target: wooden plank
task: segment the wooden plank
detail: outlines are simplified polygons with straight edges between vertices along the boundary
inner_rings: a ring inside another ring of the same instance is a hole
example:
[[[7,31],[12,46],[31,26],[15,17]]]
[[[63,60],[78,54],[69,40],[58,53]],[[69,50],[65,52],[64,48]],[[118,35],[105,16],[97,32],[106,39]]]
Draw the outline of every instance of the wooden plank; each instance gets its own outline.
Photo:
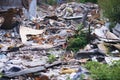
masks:
[[[75,58],[79,58],[77,59],[82,58],[80,59],[85,58],[91,58],[93,56],[105,56],[107,55],[103,53],[98,49],[92,49],[94,50],[85,51],[81,51],[77,52],[77,55],[76,53]]]
[[[97,44],[99,51],[103,52],[101,53],[107,54],[108,52],[108,48],[103,44],[105,43],[99,43],[101,44]]]
[[[68,20],[71,19],[82,19],[83,15],[80,15],[80,16],[68,17],[63,17],[63,18]]]
[[[38,72],[46,70],[47,69],[43,66],[38,66],[40,67],[37,67],[26,69],[16,72],[12,72],[4,74],[5,77],[14,77],[27,74],[32,73]]]
[[[39,72],[43,71],[49,68],[53,68],[51,67],[62,65],[62,62],[56,61],[58,62],[55,62],[52,64],[45,65],[45,66],[46,67],[42,66],[31,68],[25,69],[17,72],[13,72],[5,73],[4,76],[7,77],[11,77],[9,78],[14,77],[24,75],[26,74]]]
[[[61,61],[57,61],[52,64],[45,65],[46,68],[53,68],[51,67],[62,65],[62,62]]]

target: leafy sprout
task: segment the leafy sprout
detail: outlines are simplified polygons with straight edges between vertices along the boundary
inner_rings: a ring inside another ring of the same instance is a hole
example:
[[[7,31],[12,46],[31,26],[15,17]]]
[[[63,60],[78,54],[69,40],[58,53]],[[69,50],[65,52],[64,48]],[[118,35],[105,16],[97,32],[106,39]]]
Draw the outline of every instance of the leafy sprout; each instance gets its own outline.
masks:
[[[48,61],[49,63],[53,63],[56,59],[55,55],[54,54],[50,54],[48,57]]]

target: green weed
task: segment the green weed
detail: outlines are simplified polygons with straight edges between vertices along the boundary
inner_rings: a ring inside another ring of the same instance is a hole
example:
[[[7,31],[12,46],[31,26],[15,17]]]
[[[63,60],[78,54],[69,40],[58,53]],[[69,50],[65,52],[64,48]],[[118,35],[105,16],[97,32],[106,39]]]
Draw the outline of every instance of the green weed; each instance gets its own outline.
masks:
[[[68,43],[67,50],[71,50],[75,52],[76,52],[81,48],[82,48],[88,43],[87,40],[87,32],[83,31],[80,30],[83,28],[83,25],[81,24],[79,25],[78,26],[74,36],[68,39]]]
[[[120,61],[116,61],[112,63],[114,64],[110,66],[111,65],[105,64],[104,64],[97,62],[89,61],[91,62],[86,62],[88,63],[84,66],[90,71],[91,75],[91,78],[92,76],[93,80],[120,80],[119,73],[120,75]]]
[[[50,54],[48,57],[48,61],[49,63],[53,63],[56,59],[55,55],[54,54]]]

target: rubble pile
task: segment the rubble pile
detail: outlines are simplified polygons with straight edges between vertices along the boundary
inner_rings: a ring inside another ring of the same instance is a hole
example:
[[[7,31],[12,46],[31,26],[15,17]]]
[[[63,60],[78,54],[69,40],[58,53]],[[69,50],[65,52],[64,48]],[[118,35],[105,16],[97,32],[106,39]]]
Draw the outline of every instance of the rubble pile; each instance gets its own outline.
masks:
[[[56,10],[55,14],[58,16],[69,19],[70,18],[82,18],[85,13],[86,10],[89,9],[95,8],[97,11],[98,7],[98,6],[94,4],[86,4],[71,2],[73,3],[62,4],[60,7],[56,8]],[[91,14],[90,14],[86,16],[91,16]]]
[[[88,60],[99,61],[99,62],[106,61],[109,65],[111,60],[120,60],[119,56],[120,52],[119,53],[120,48],[119,44],[120,40],[119,35],[119,30],[116,28],[120,27],[118,23],[115,28],[113,30],[114,33],[111,32],[105,24],[104,21],[100,20],[100,16],[98,13],[99,8],[97,4],[94,4],[90,3],[86,4],[71,2],[73,3],[69,3],[63,4],[55,9],[51,6],[50,6],[48,11],[44,10],[46,8],[40,7],[39,6],[38,13],[38,17],[37,19],[32,21],[28,20],[23,20],[19,27],[15,27],[14,29],[10,30],[0,30],[0,70],[1,74],[0,75],[3,75],[6,80],[59,80],[65,80],[69,79],[76,80],[82,75],[80,74],[85,74],[84,80],[88,80],[89,77],[88,73],[88,71],[79,65],[86,63]],[[85,31],[89,29],[87,28],[90,28],[91,32],[90,36],[93,36],[95,39],[83,49],[80,49],[76,54],[74,58],[74,54],[71,50],[71,52],[65,50],[67,46],[67,38],[73,36],[75,33],[76,28],[77,29],[78,25],[82,23],[81,21],[84,20],[85,14],[88,9],[89,11],[87,15],[87,20],[84,21],[87,23],[87,27],[81,30]],[[118,54],[117,57],[109,57],[109,52],[108,46],[111,50],[111,54]],[[2,18],[0,18],[0,24],[2,24]],[[113,46],[114,48],[113,50],[112,48]]]

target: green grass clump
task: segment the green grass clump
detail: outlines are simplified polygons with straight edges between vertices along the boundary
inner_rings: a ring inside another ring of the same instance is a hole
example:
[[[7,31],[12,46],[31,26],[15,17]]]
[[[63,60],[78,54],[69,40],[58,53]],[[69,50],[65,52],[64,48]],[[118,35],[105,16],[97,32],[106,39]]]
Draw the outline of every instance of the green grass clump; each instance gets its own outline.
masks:
[[[81,48],[82,48],[87,44],[87,40],[86,36],[87,34],[83,32],[79,33],[81,34],[77,34],[72,37],[73,38],[68,39],[68,45],[67,50],[71,50],[75,52],[76,52]]]
[[[91,74],[91,78],[92,76],[93,80],[120,80],[120,75],[119,77],[120,71],[120,61],[116,61],[112,64],[114,65],[109,66],[111,65],[105,64],[104,64],[97,62],[89,61],[91,62],[87,62],[85,66],[90,72]]]
[[[54,54],[50,54],[48,57],[48,61],[49,63],[53,63],[56,59],[55,55]]]
[[[88,41],[87,37],[88,33],[87,31],[82,31],[83,27],[82,23],[81,25],[80,23],[77,27],[77,31],[76,29],[75,34],[73,37],[69,38],[68,39],[68,43],[67,50],[70,50],[76,52],[80,49],[86,46],[87,43],[88,45],[88,43],[87,39]]]
[[[98,3],[100,6],[101,9],[102,7],[103,15],[108,18],[111,22],[119,22],[120,24],[120,0],[98,0]]]

